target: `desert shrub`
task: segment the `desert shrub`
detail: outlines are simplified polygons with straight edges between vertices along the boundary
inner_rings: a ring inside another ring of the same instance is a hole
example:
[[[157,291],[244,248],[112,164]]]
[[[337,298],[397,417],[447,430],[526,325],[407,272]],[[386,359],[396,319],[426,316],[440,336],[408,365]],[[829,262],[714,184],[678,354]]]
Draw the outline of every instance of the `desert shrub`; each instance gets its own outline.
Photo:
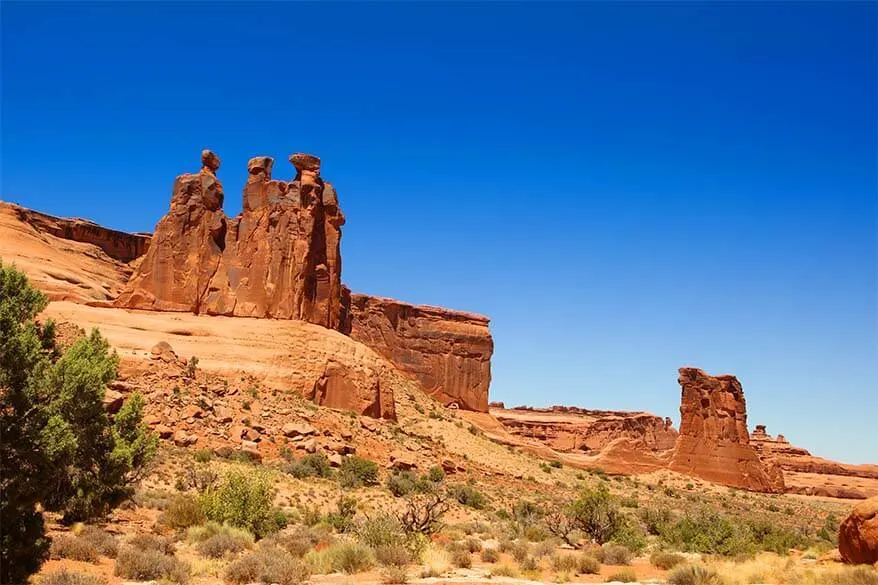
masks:
[[[648,507],[639,509],[639,515],[646,528],[647,532],[652,535],[660,535],[672,523],[673,517],[670,509],[663,507]]]
[[[550,564],[553,570],[557,572],[576,572],[579,564],[579,556],[572,553],[555,553],[550,558]]]
[[[166,555],[157,550],[142,550],[129,546],[123,546],[119,551],[116,559],[115,574],[125,579],[140,581],[146,581],[162,579],[183,585],[189,581],[189,566],[173,556]]]
[[[483,546],[480,540],[476,538],[468,538],[464,541],[464,545],[470,553],[476,553],[482,551]]]
[[[396,515],[397,519],[406,533],[417,533],[427,536],[436,532],[442,527],[442,519],[449,509],[447,497],[443,491],[438,489],[434,489],[424,493],[410,494],[404,497],[405,508]]]
[[[440,483],[444,481],[446,477],[444,470],[438,466],[432,466],[428,471],[424,478],[433,483]]]
[[[640,553],[647,547],[646,534],[638,522],[630,519],[624,519],[619,524],[610,541],[624,546],[634,553]]]
[[[518,572],[516,568],[508,564],[504,564],[491,569],[490,574],[491,577],[495,577],[498,576],[514,578],[518,577]]]
[[[386,567],[391,566],[403,567],[410,562],[410,555],[408,550],[401,544],[383,544],[374,549],[375,558],[379,564]]]
[[[316,477],[327,478],[331,476],[332,470],[328,457],[322,453],[316,453],[312,454],[307,454],[301,458],[285,466],[284,471],[295,477],[301,479],[311,477]]]
[[[533,555],[538,558],[546,557],[554,553],[556,549],[556,543],[550,540],[546,540],[536,544],[533,548]]]
[[[201,555],[210,558],[221,558],[228,553],[238,553],[252,546],[253,538],[248,534],[238,531],[235,533],[228,531],[222,531],[198,543],[196,548]]]
[[[355,498],[345,496],[341,496],[336,503],[336,511],[326,515],[326,522],[338,532],[348,532],[354,528],[354,519],[358,502]]]
[[[143,533],[132,536],[126,543],[129,547],[141,551],[154,551],[166,555],[173,555],[175,551],[175,546],[172,539],[153,534],[147,534]]]
[[[376,463],[356,456],[350,456],[345,458],[340,468],[339,477],[339,482],[343,487],[354,488],[375,485],[378,483],[378,467]]]
[[[388,566],[383,569],[381,573],[381,582],[387,585],[396,585],[408,583],[408,576],[405,567],[397,566]]]
[[[118,551],[118,539],[104,530],[96,526],[84,526],[78,535],[78,538],[88,543],[95,548],[100,555],[114,559]]]
[[[515,541],[508,551],[520,565],[526,558],[530,556],[530,552],[531,548],[527,542],[521,541]]]
[[[181,494],[176,496],[160,516],[160,522],[170,528],[182,530],[202,523],[206,520],[198,501],[195,497],[188,495]]]
[[[783,555],[787,554],[790,549],[804,548],[811,542],[803,533],[791,531],[776,523],[766,520],[754,519],[747,522],[750,534],[760,550],[768,551]]]
[[[381,515],[373,518],[369,518],[359,523],[356,529],[356,533],[358,540],[367,546],[375,548],[385,545],[397,544],[402,541],[403,537],[402,527],[396,518],[388,515]]]
[[[832,574],[824,574],[823,578],[827,581],[825,585],[878,585],[878,572],[867,566],[860,566],[856,567],[846,567]]]
[[[333,537],[329,531],[325,529],[317,529],[305,526],[298,526],[290,530],[277,533],[261,541],[267,544],[272,544],[281,548],[297,558],[301,558],[311,549],[320,544],[328,545],[333,543]]]
[[[623,521],[615,498],[609,494],[608,489],[602,487],[598,489],[588,489],[582,492],[579,497],[570,504],[568,512],[576,527],[599,544],[603,544],[611,539],[621,526]]]
[[[54,340],[54,325],[48,321],[40,324],[34,319],[47,303],[46,297],[30,285],[25,275],[14,267],[0,263],[0,437],[0,490],[4,494],[0,501],[0,583],[21,583],[39,568],[49,552],[50,540],[46,537],[42,510],[62,513],[65,521],[85,520],[102,515],[132,495],[131,487],[156,451],[158,438],[142,424],[143,399],[137,392],[130,395],[112,420],[102,405],[107,383],[116,377],[118,358],[96,329],[73,343],[62,355]]]
[[[483,548],[480,555],[482,561],[488,563],[496,563],[499,559],[499,553],[496,549],[492,548]]]
[[[629,565],[633,556],[631,552],[627,547],[613,543],[607,543],[595,551],[595,556],[601,563],[611,565]]]
[[[449,487],[449,494],[459,503],[465,506],[480,510],[485,508],[487,501],[484,495],[473,486],[465,484],[456,484]]]
[[[285,525],[285,518],[272,508],[273,492],[270,480],[266,474],[251,471],[231,470],[221,480],[200,494],[199,503],[206,518],[218,522],[246,529],[259,538],[277,531]]]
[[[201,463],[207,463],[213,459],[213,452],[209,449],[199,449],[194,453],[193,457],[196,462]]]
[[[232,562],[226,567],[225,576],[225,581],[238,585],[255,582],[267,584],[290,585],[297,585],[306,581],[310,575],[310,571],[306,564],[276,546],[262,546]]]
[[[618,571],[611,574],[606,578],[606,582],[615,582],[632,583],[637,581],[637,577],[635,572],[631,569],[624,569],[619,571]]]
[[[540,565],[539,561],[536,557],[532,556],[527,556],[519,562],[519,566],[521,570],[529,572],[533,571],[537,571],[540,569]]]
[[[470,551],[464,548],[458,548],[450,551],[452,564],[456,567],[461,568],[470,568],[472,565],[472,557]]]
[[[579,555],[576,572],[580,574],[599,574],[601,566],[601,563],[593,556],[585,554]]]
[[[650,556],[650,563],[659,569],[668,570],[684,562],[685,558],[681,555],[677,553],[661,551],[655,551]]]
[[[531,542],[535,542],[536,543],[545,541],[550,538],[551,534],[543,525],[533,525],[525,528],[523,534],[524,538]]]
[[[671,585],[723,585],[724,581],[716,571],[699,565],[687,565],[683,566],[679,566],[671,571],[667,577],[667,582]]]
[[[754,554],[758,547],[749,526],[744,523],[735,521],[720,513],[710,510],[702,510],[695,513],[686,514],[660,533],[661,540],[673,548],[680,550],[730,556]]]
[[[37,585],[106,585],[106,579],[92,574],[70,571],[64,568],[41,576],[37,581]]]
[[[333,569],[348,574],[353,574],[365,571],[371,568],[376,563],[371,549],[363,544],[356,542],[339,543],[331,548],[331,559]]]
[[[96,562],[99,556],[96,548],[90,543],[78,537],[65,535],[61,535],[52,539],[50,550],[50,557],[54,559],[68,559],[89,562]]]

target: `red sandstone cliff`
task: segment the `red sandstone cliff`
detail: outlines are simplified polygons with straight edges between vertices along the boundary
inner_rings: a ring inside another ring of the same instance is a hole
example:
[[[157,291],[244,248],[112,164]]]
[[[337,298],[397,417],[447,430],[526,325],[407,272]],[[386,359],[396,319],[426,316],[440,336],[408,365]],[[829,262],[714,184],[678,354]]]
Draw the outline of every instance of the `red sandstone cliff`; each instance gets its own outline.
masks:
[[[742,386],[734,375],[710,376],[698,368],[680,368],[678,380],[682,388],[680,432],[670,464],[670,469],[720,484],[763,492],[774,492],[783,491],[783,476],[778,468],[763,463],[749,442],[746,407]]]
[[[491,406],[490,412],[511,434],[541,441],[558,452],[598,452],[615,440],[624,439],[634,448],[652,452],[663,452],[674,448],[677,434],[669,419],[643,412],[634,412],[591,410],[574,407],[558,406],[547,408],[537,408],[521,406],[509,409]]]
[[[489,319],[482,316],[435,307],[411,305],[390,299],[351,294],[349,333],[352,338],[365,344],[387,358],[402,371],[416,378],[426,392],[444,404],[455,403],[461,408],[483,412],[488,411],[488,391],[491,379],[490,362],[493,350],[493,341],[488,328]]]
[[[776,466],[783,470],[786,492],[802,494],[854,499],[862,499],[878,495],[878,465],[850,465],[814,456],[807,450],[793,445],[782,435],[772,436],[767,433],[765,425],[757,425],[750,437],[750,442],[763,462]]]
[[[181,175],[175,180],[169,213],[159,221],[150,248],[125,290],[116,301],[116,307],[254,317],[298,319],[332,328],[339,328],[342,308],[341,295],[340,228],[344,221],[334,189],[319,177],[320,161],[314,156],[298,154],[289,157],[297,170],[296,178],[290,182],[271,180],[273,160],[269,157],[253,158],[248,165],[249,177],[245,187],[243,211],[237,218],[227,218],[222,209],[224,193],[216,174],[221,162],[211,151],[205,151],[202,157],[203,167],[199,173]]]

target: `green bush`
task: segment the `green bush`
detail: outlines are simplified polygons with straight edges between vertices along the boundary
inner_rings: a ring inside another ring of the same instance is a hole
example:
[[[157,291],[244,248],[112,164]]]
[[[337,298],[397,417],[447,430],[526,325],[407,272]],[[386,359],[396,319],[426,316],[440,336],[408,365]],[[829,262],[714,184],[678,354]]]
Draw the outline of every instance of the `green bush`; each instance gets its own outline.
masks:
[[[388,476],[385,484],[387,488],[394,496],[399,497],[418,492],[423,493],[429,491],[437,483],[444,479],[444,473],[438,481],[431,479],[428,474],[419,477],[417,474],[411,471],[396,471]],[[436,469],[441,473],[442,469],[433,467]]]
[[[718,512],[711,510],[700,510],[693,513],[687,513],[665,529],[660,535],[661,540],[675,549],[691,552],[697,552],[727,556],[751,555],[759,550],[759,545],[750,526],[744,522],[734,520]]]
[[[331,466],[328,457],[322,453],[315,453],[313,454],[308,454],[297,460],[285,466],[284,470],[294,477],[301,479],[312,477],[316,477],[327,478],[331,476],[332,472]]]
[[[647,546],[646,535],[639,523],[630,519],[623,519],[619,524],[610,541],[624,546],[634,553],[641,553]]]
[[[648,533],[652,535],[658,535],[665,531],[672,522],[673,518],[671,511],[665,507],[647,507],[639,509],[640,517],[646,528]]]
[[[347,532],[353,529],[354,525],[354,517],[356,513],[356,508],[358,503],[356,499],[351,497],[342,496],[336,501],[337,511],[328,514],[326,518],[327,523],[339,532]]]
[[[140,581],[146,581],[164,579],[180,585],[185,585],[189,578],[189,566],[172,556],[166,555],[159,551],[152,549],[140,550],[131,546],[120,547],[117,557],[115,568],[115,574],[125,579]]]
[[[604,488],[597,489],[587,489],[581,493],[579,497],[571,503],[567,511],[576,527],[599,544],[605,543],[613,537],[623,524],[623,520],[616,499]]]
[[[221,524],[224,523],[248,530],[258,538],[266,536],[282,528],[286,522],[285,517],[272,507],[274,492],[269,478],[266,474],[252,471],[231,470],[217,483],[200,494],[199,502],[205,517]]]
[[[682,564],[685,560],[683,556],[677,553],[657,551],[650,554],[650,563],[654,566],[660,569],[667,570],[671,569],[678,565]]]
[[[675,568],[667,575],[667,580],[670,585],[723,585],[724,581],[714,570],[698,565],[688,565]]]
[[[37,585],[106,585],[106,580],[99,576],[86,573],[75,572],[62,568],[62,569],[40,576],[37,581]]]
[[[375,485],[378,483],[378,467],[376,463],[356,456],[348,456],[342,463],[339,474],[339,482],[342,487],[353,488]]]
[[[363,572],[368,570],[374,566],[375,562],[372,550],[368,547],[357,542],[348,542],[339,544],[331,548],[331,561],[333,569],[348,574],[353,574]]]
[[[440,483],[444,481],[446,477],[444,470],[438,466],[432,466],[428,471],[425,477],[429,481],[433,483]]]
[[[47,556],[50,543],[45,534],[43,517],[36,504],[43,510],[62,513],[65,523],[103,515],[131,495],[131,487],[156,451],[158,438],[142,424],[143,398],[131,393],[116,416],[110,417],[102,405],[107,383],[116,377],[118,358],[97,330],[73,343],[60,357],[54,342],[54,324],[47,322],[41,325],[34,318],[47,304],[45,296],[30,285],[24,274],[0,261],[0,389],[0,491],[3,495],[0,501],[0,583],[20,583],[37,570]]]
[[[174,499],[161,515],[159,521],[163,524],[173,529],[184,530],[190,527],[204,523],[205,516],[198,501],[195,497],[189,495],[179,494]]]
[[[481,492],[471,485],[463,484],[456,484],[448,487],[449,493],[458,503],[471,508],[479,510],[484,509],[487,503],[487,499]]]

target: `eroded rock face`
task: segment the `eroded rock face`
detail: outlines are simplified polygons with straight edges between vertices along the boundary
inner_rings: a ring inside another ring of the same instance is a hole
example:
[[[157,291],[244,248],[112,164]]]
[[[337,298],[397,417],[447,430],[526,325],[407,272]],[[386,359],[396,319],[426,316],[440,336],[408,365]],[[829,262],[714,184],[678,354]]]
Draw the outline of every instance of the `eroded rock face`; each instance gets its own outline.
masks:
[[[710,376],[700,369],[683,367],[679,371],[679,381],[682,391],[680,432],[670,466],[672,470],[702,478],[715,483],[762,492],[774,492],[783,491],[783,475],[779,468],[763,463],[749,442],[746,407],[742,386],[734,375]]]
[[[219,158],[208,150],[202,154],[203,167],[199,173],[180,175],[174,183],[170,212],[157,224],[152,245],[124,291],[116,301],[116,306],[148,310],[179,311],[217,315],[298,319],[338,329],[342,311],[341,263],[339,251],[341,227],[344,223],[334,188],[319,177],[320,161],[315,156],[298,154],[291,156],[297,171],[296,179],[290,182],[272,180],[273,158],[264,156],[251,159],[248,164],[248,180],[243,193],[243,211],[237,218],[227,218],[222,209],[224,195],[222,185],[216,175],[220,165]]]
[[[506,427],[512,434],[541,441],[556,451],[590,453],[600,451],[614,441],[623,438],[640,450],[652,452],[664,452],[674,448],[678,432],[673,427],[670,420],[645,412],[634,412],[591,410],[576,407],[558,406],[539,408],[521,406],[508,409],[491,405],[490,413]]]
[[[878,494],[878,465],[856,465],[842,463],[814,456],[806,449],[793,445],[782,435],[772,436],[767,431],[765,425],[757,425],[750,437],[750,442],[763,462],[780,468],[783,472],[785,480],[785,492],[790,493],[852,499],[863,499]]]
[[[412,305],[389,299],[353,293],[350,298],[349,322],[343,326],[343,331],[383,355],[402,371],[416,378],[427,393],[446,405],[454,403],[461,408],[483,412],[488,411],[488,391],[491,378],[490,361],[493,350],[493,342],[486,317],[434,307]]]
[[[310,399],[319,405],[337,409],[351,411],[375,418],[396,419],[393,393],[382,389],[378,375],[375,371],[361,368],[357,371],[353,370],[338,362],[331,360],[327,363],[322,375],[315,383]]]
[[[842,522],[839,532],[839,551],[844,561],[853,564],[873,564],[878,563],[878,497],[873,497],[855,505],[846,519]]]

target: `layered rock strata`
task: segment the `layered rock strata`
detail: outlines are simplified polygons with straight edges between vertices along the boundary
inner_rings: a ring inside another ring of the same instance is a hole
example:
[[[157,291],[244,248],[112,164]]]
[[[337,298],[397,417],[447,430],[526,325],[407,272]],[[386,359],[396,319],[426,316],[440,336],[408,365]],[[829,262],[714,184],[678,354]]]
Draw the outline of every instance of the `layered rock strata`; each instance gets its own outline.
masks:
[[[509,409],[491,406],[490,412],[511,434],[541,441],[556,451],[569,453],[576,452],[590,453],[602,450],[615,440],[624,439],[631,445],[645,451],[662,452],[673,449],[678,435],[669,419],[643,412],[632,412],[591,410],[574,407],[556,406],[541,408],[521,406]]]
[[[742,386],[734,375],[710,376],[698,368],[680,368],[678,380],[682,389],[680,430],[669,469],[724,485],[762,492],[783,492],[783,475],[779,468],[762,462],[749,441],[746,407]]]
[[[488,391],[491,379],[490,362],[493,350],[493,341],[488,328],[489,319],[479,315],[426,306],[417,306],[389,299],[358,294],[352,294],[350,300],[349,322],[345,331],[354,339],[363,343],[388,359],[402,371],[417,379],[425,391],[443,404],[480,412],[488,412]]]

